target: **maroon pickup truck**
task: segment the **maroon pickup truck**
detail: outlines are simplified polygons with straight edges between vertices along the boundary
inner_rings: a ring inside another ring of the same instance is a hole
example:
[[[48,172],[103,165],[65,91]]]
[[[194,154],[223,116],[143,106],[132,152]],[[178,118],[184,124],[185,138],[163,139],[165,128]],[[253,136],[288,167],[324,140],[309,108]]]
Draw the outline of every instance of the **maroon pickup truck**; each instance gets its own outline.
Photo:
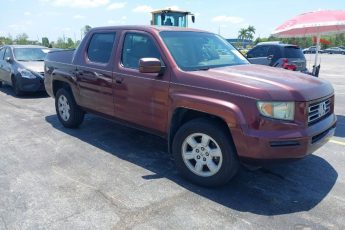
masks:
[[[136,26],[92,28],[76,50],[56,51],[48,54],[45,63],[45,87],[49,95],[55,98],[55,105],[58,118],[65,127],[75,128],[82,124],[85,112],[94,113],[161,136],[167,139],[169,152],[171,152],[182,175],[195,183],[206,186],[214,186],[226,183],[236,174],[240,163],[250,164],[278,160],[299,159],[313,152],[325,143],[334,133],[336,122],[334,111],[334,90],[329,82],[300,73],[264,66],[250,64],[238,51],[218,35],[200,30],[169,27]]]

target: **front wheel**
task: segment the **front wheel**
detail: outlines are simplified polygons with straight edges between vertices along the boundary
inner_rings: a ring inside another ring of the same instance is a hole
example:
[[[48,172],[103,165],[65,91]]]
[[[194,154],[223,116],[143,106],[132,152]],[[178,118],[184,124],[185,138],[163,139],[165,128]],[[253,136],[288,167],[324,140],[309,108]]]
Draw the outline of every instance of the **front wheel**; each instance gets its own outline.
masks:
[[[14,90],[15,95],[17,96],[21,96],[23,95],[23,91],[21,91],[19,84],[14,77],[12,80],[12,86]]]
[[[224,126],[218,122],[208,119],[197,119],[186,123],[179,129],[174,138],[172,149],[176,165],[182,175],[189,180],[199,185],[212,187],[226,184],[237,172],[239,167],[239,163],[233,142],[230,135],[227,132]]]
[[[64,126],[68,128],[76,128],[80,126],[84,119],[84,112],[76,103],[72,94],[69,89],[62,88],[57,91],[55,99],[55,103],[56,111],[58,118],[63,125]]]

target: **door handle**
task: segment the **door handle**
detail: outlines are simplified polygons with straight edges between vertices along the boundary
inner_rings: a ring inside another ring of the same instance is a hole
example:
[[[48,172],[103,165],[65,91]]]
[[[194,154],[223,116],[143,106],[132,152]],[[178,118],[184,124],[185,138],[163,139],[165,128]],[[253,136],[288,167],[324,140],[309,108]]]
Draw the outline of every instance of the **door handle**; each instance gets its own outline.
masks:
[[[123,80],[123,78],[116,78],[115,82],[118,84],[122,84]]]

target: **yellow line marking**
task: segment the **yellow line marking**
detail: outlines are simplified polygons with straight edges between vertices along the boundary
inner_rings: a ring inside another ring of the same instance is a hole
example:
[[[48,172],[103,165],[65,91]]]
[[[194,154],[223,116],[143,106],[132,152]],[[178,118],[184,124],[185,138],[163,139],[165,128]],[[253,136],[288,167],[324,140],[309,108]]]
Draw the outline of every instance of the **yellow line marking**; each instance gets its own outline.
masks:
[[[329,142],[341,145],[344,145],[345,147],[345,142],[338,141],[334,140],[330,140]]]

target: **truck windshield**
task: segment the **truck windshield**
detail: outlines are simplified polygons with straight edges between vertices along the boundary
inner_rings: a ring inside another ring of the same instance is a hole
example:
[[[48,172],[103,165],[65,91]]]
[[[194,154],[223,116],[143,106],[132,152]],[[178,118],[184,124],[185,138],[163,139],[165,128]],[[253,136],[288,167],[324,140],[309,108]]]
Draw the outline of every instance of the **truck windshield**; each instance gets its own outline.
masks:
[[[249,64],[245,57],[241,54],[230,44],[219,36],[214,34],[202,32],[178,31],[164,31],[159,33],[165,44],[169,50],[175,61],[180,68],[185,71],[207,70],[211,68],[238,65]]]
[[[14,51],[14,55],[17,61],[44,61],[45,58],[49,50],[41,48],[15,48]]]

